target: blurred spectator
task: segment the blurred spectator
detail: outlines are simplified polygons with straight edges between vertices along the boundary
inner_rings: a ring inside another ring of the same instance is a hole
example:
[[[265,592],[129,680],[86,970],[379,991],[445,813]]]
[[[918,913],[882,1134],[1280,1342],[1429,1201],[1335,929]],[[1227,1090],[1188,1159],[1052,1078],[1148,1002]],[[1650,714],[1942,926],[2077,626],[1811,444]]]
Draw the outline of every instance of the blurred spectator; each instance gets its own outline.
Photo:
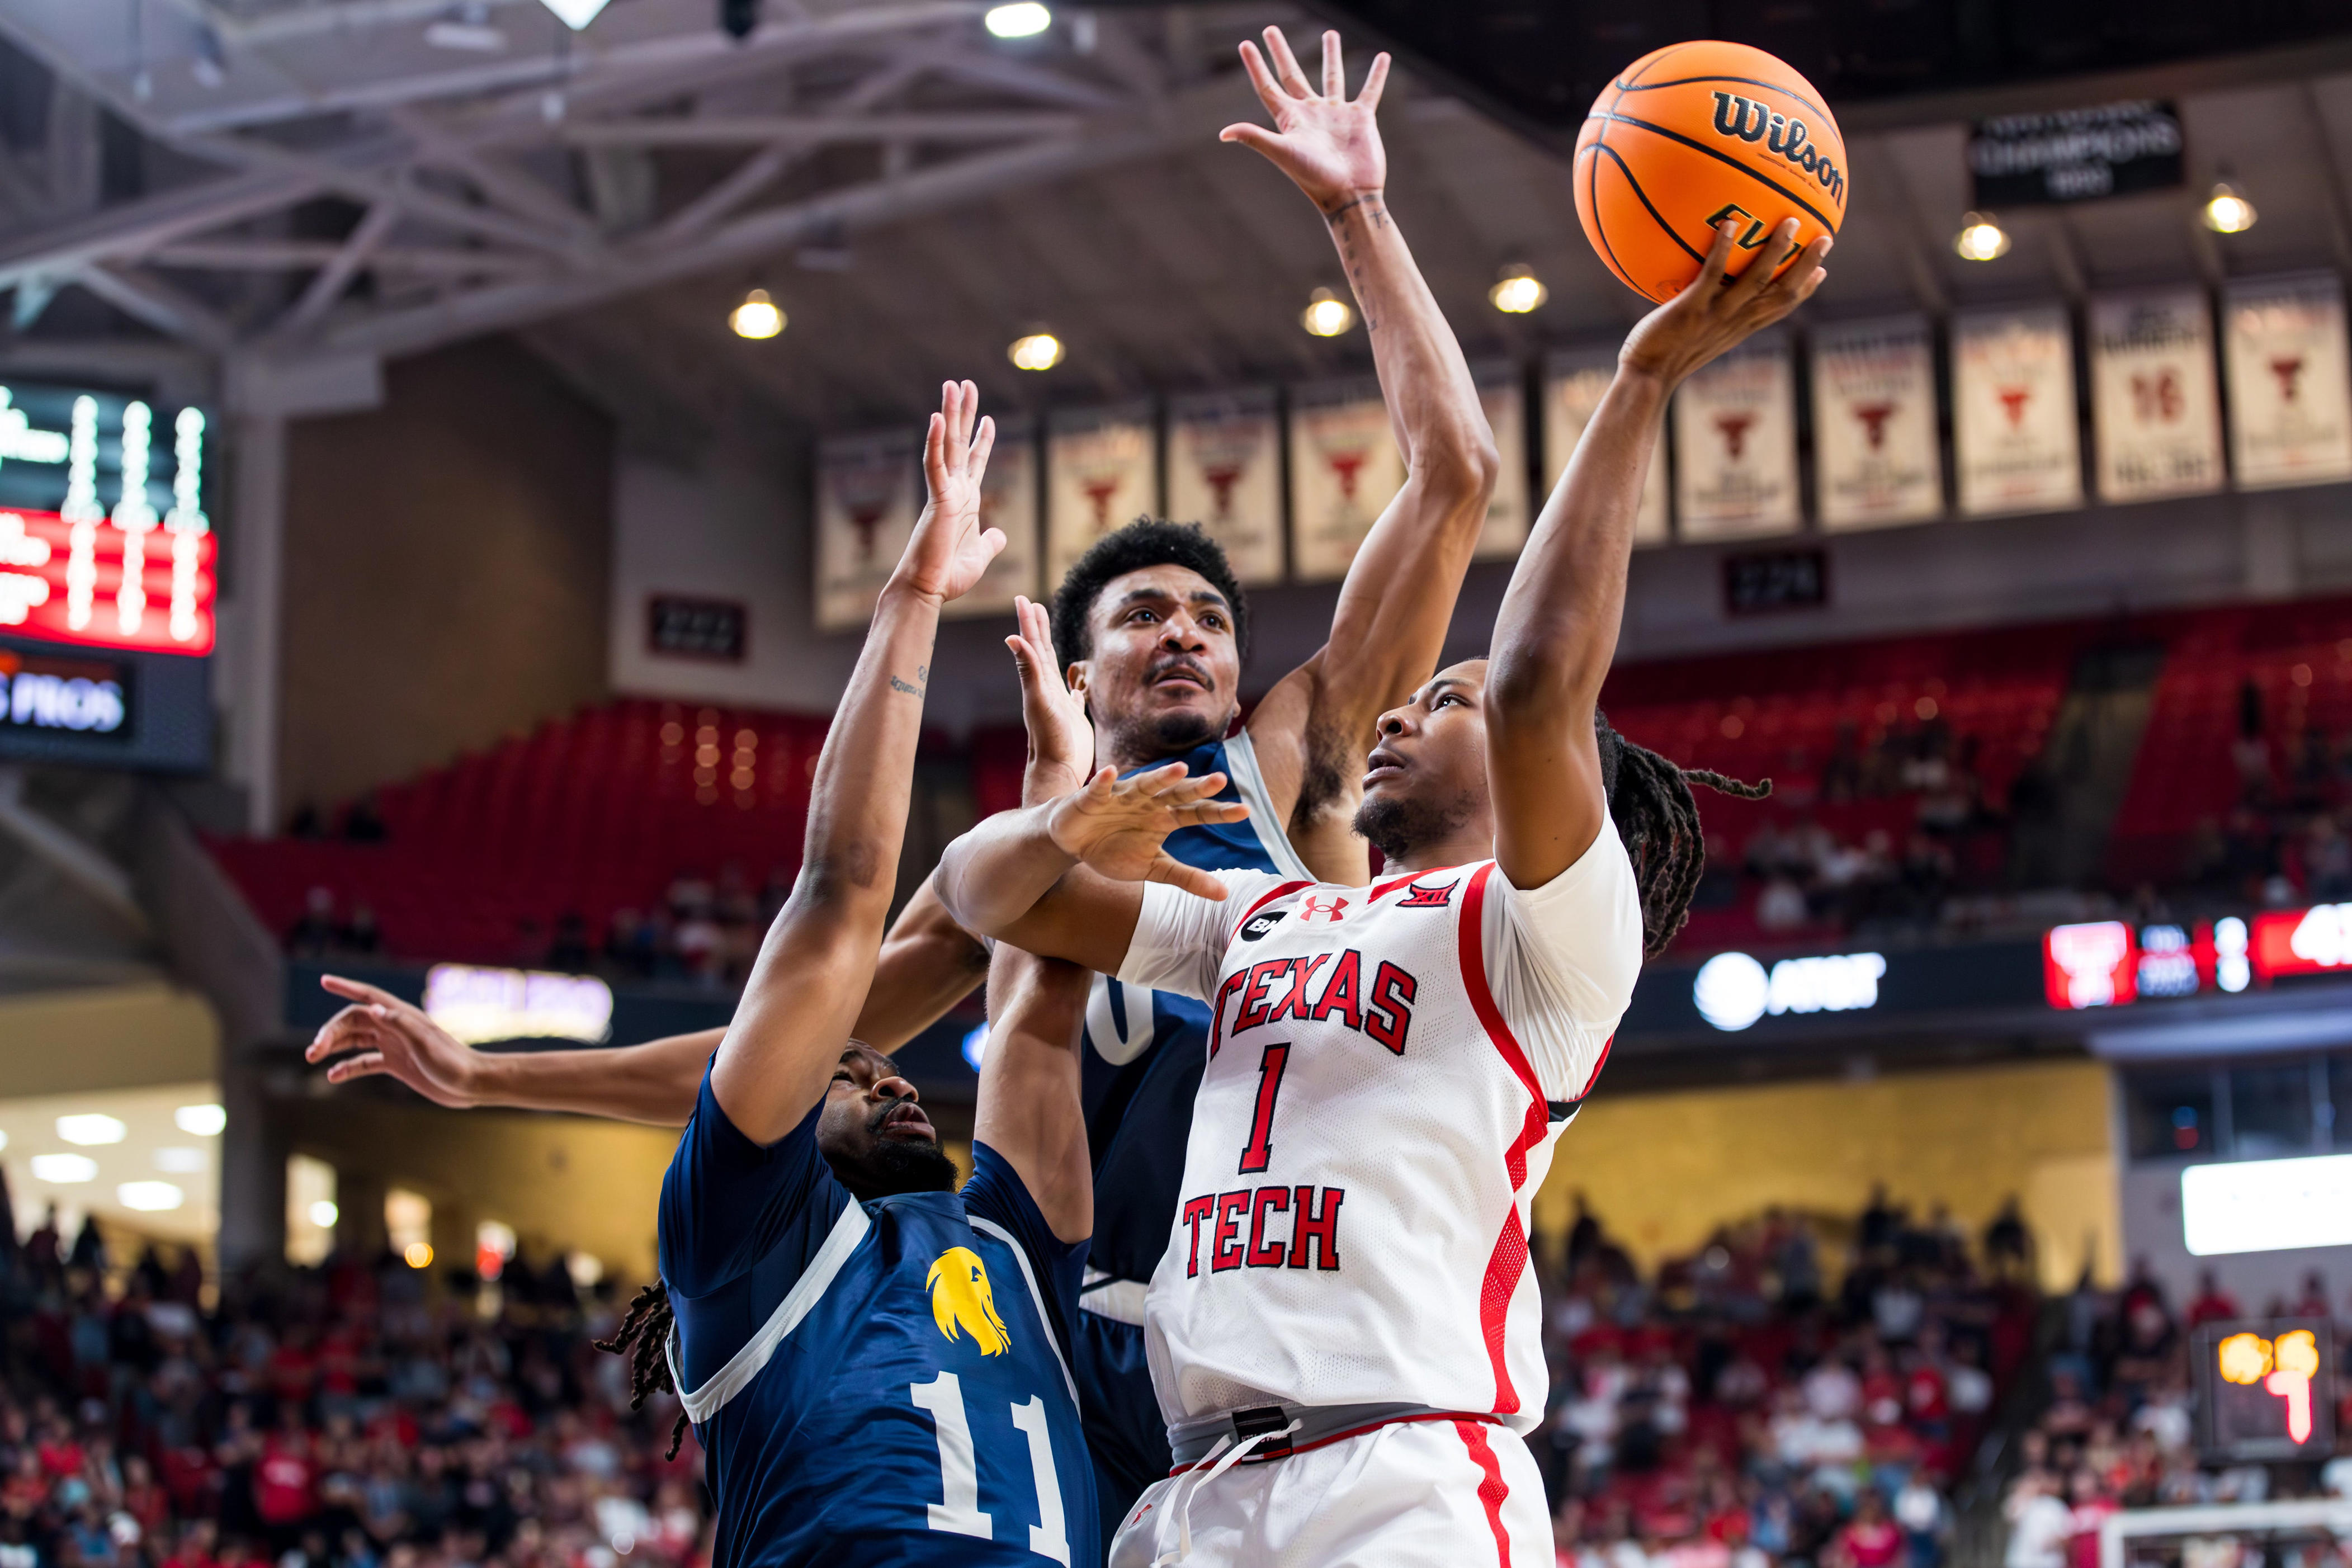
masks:
[[[1834,1298],[1825,1297],[1812,1218],[1779,1209],[1717,1229],[1693,1257],[1667,1259],[1645,1280],[1587,1205],[1578,1207],[1568,1268],[1548,1291],[1547,1345],[1555,1377],[1544,1426],[1533,1439],[1555,1499],[1559,1561],[1585,1568],[1762,1568],[1777,1563],[1820,1568],[1940,1568],[1953,1518],[1946,1489],[1976,1444],[1992,1397],[1985,1364],[2013,1371],[2028,1345],[2035,1304],[2023,1289],[1988,1285],[1939,1224],[1917,1226],[1880,1189],[1854,1222],[1827,1221],[1856,1239]],[[1891,1323],[1903,1338],[1899,1355],[1884,1331]]]
[[[338,933],[334,918],[334,899],[331,889],[314,886],[307,893],[303,913],[288,931],[287,943],[289,952],[298,956],[320,957],[335,944]]]
[[[353,843],[382,843],[387,838],[387,828],[373,794],[362,794],[347,810],[343,823],[343,837]]]
[[[541,1270],[518,1255],[499,1289],[479,1297],[472,1275],[451,1274],[446,1292],[389,1254],[370,1263],[340,1254],[317,1269],[270,1268],[223,1283],[216,1310],[196,1308],[204,1279],[192,1252],[169,1262],[156,1247],[111,1279],[94,1226],[61,1258],[55,1214],[21,1248],[0,1248],[0,1568],[707,1568],[711,1546],[691,1437],[677,1460],[663,1459],[676,1401],[632,1412],[625,1366],[588,1345],[617,1321],[610,1294],[582,1299],[559,1261]]]

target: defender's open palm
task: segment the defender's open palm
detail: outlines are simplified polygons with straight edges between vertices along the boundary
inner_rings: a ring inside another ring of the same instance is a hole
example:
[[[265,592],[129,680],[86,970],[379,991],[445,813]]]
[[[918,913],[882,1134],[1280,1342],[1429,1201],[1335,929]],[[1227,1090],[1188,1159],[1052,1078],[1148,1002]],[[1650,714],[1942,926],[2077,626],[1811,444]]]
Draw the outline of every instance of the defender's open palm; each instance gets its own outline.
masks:
[[[1019,675],[1028,752],[1024,784],[1024,805],[1034,805],[1084,789],[1094,766],[1095,737],[1082,700],[1069,691],[1052,642],[1050,614],[1045,605],[1016,595],[1016,616],[1020,631],[1006,639]]]
[[[1832,245],[1829,236],[1820,237],[1775,277],[1775,267],[1792,252],[1797,219],[1784,218],[1738,278],[1725,280],[1739,224],[1728,219],[1720,226],[1697,279],[1636,324],[1620,353],[1622,366],[1655,374],[1673,385],[1763,328],[1782,320],[1813,294],[1827,275],[1821,264]]]
[[[1219,139],[1253,147],[1284,171],[1327,216],[1359,195],[1384,188],[1386,159],[1374,118],[1391,64],[1385,52],[1376,57],[1354,101],[1347,98],[1339,36],[1328,29],[1323,36],[1322,91],[1316,91],[1278,27],[1267,26],[1264,35],[1272,66],[1253,43],[1244,42],[1239,50],[1253,83],[1275,121],[1273,132],[1247,122],[1226,127]]]
[[[331,1062],[327,1081],[338,1085],[368,1076],[389,1075],[439,1106],[464,1109],[475,1104],[476,1052],[443,1029],[417,1007],[377,987],[331,974],[321,979],[322,987],[350,1003],[321,1026],[305,1053],[308,1063]]]
[[[928,498],[897,572],[908,586],[943,601],[952,600],[971,590],[1007,540],[1002,530],[983,526],[982,481],[994,437],[993,419],[977,417],[977,387],[970,381],[943,384],[941,411],[932,416],[926,436],[924,459]]]
[[[1248,816],[1245,804],[1212,799],[1226,784],[1225,774],[1214,772],[1193,779],[1181,762],[1120,780],[1109,767],[1099,771],[1081,792],[1062,797],[1051,813],[1048,830],[1055,845],[1105,878],[1124,882],[1160,881],[1217,901],[1225,898],[1224,886],[1206,871],[1177,862],[1163,850],[1166,837],[1181,826],[1234,822]]]

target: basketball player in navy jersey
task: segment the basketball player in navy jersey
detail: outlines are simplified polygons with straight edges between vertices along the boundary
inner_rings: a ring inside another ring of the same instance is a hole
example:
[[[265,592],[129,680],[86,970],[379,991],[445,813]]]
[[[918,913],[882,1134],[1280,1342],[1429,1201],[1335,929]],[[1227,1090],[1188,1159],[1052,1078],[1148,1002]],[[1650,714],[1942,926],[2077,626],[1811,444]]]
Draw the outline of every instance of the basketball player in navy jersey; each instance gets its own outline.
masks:
[[[975,390],[950,384],[925,443],[929,499],[887,590],[815,769],[803,868],[705,1075],[659,1199],[660,1284],[640,1294],[608,1348],[631,1355],[635,1395],[675,1391],[701,1437],[719,1520],[715,1568],[772,1568],[850,1563],[1095,1564],[1099,1559],[1094,1487],[1068,1363],[1092,1206],[1076,1043],[1087,990],[1083,973],[1003,948],[991,973],[992,1028],[976,1115],[972,1176],[961,1188],[911,1085],[850,1031],[881,945],[902,840],[939,606],[971,588],[1004,539],[980,526],[978,499],[993,426],[974,421]],[[378,994],[345,1020],[351,1046],[382,1051],[432,1026],[416,1010]],[[1043,746],[1040,770],[1065,780],[1091,756],[1060,757]]]
[[[1498,469],[1495,444],[1465,359],[1384,203],[1385,157],[1375,118],[1389,63],[1377,57],[1355,99],[1347,96],[1337,34],[1326,33],[1319,91],[1276,29],[1266,30],[1265,53],[1245,43],[1240,52],[1275,126],[1234,125],[1223,137],[1260,152],[1294,181],[1323,215],[1360,308],[1409,478],[1353,558],[1324,647],[1269,689],[1241,730],[1234,727],[1249,637],[1249,605],[1220,548],[1196,529],[1145,520],[1106,536],[1073,566],[1053,602],[1053,637],[1097,733],[1097,760],[1125,773],[1181,760],[1194,774],[1224,773],[1224,797],[1251,804],[1248,821],[1192,827],[1169,838],[1169,854],[1206,869],[1257,869],[1354,884],[1370,872],[1365,843],[1351,833],[1360,758],[1373,742],[1376,715],[1403,700],[1434,667]],[[1193,999],[1098,979],[1087,1010],[1087,1104],[1096,1183],[1096,1220],[1076,1367],[1108,1523],[1170,1464],[1164,1430],[1144,1363],[1141,1304],[1177,1203],[1208,1014]],[[474,1052],[437,1031],[406,1030],[383,1048],[352,1037],[341,1017],[321,1030],[310,1059],[338,1058],[331,1081],[388,1072],[439,1103],[552,1109],[677,1126],[693,1111],[709,1034],[616,1049],[504,1055]],[[927,884],[887,939],[856,1037],[893,1050],[966,995],[988,966],[985,949],[950,921]],[[339,980],[328,987],[362,1004],[373,994]]]

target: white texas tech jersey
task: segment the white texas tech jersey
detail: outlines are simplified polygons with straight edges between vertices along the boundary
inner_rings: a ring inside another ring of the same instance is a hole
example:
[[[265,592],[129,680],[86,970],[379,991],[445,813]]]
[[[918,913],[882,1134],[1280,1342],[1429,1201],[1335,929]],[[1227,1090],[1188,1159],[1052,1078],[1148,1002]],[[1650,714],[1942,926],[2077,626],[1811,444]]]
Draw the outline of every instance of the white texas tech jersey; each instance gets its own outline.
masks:
[[[1515,889],[1492,860],[1346,889],[1254,871],[1219,871],[1231,894],[1220,903],[1150,884],[1119,979],[1208,1000],[1213,1018],[1173,1233],[1146,1299],[1147,1347],[1163,1415],[1172,1423],[1260,1405],[1404,1403],[1497,1415],[1523,1434],[1539,1423],[1547,1384],[1538,1290],[1528,1250],[1528,1210],[1559,1132],[1596,1078],[1641,966],[1642,926],[1634,875],[1614,826],[1604,820],[1593,847],[1570,869],[1535,891]]]

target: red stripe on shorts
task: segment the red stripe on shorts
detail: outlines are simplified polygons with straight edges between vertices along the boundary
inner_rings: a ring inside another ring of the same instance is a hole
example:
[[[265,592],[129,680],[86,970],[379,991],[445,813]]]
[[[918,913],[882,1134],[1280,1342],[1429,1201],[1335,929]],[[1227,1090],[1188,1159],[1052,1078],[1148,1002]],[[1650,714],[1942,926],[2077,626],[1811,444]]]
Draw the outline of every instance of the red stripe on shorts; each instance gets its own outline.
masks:
[[[1500,1510],[1509,1492],[1497,1458],[1489,1444],[1479,1423],[1457,1420],[1454,1426],[1483,1475],[1477,1491],[1497,1549],[1497,1560],[1502,1568],[1512,1568],[1509,1539]]]

